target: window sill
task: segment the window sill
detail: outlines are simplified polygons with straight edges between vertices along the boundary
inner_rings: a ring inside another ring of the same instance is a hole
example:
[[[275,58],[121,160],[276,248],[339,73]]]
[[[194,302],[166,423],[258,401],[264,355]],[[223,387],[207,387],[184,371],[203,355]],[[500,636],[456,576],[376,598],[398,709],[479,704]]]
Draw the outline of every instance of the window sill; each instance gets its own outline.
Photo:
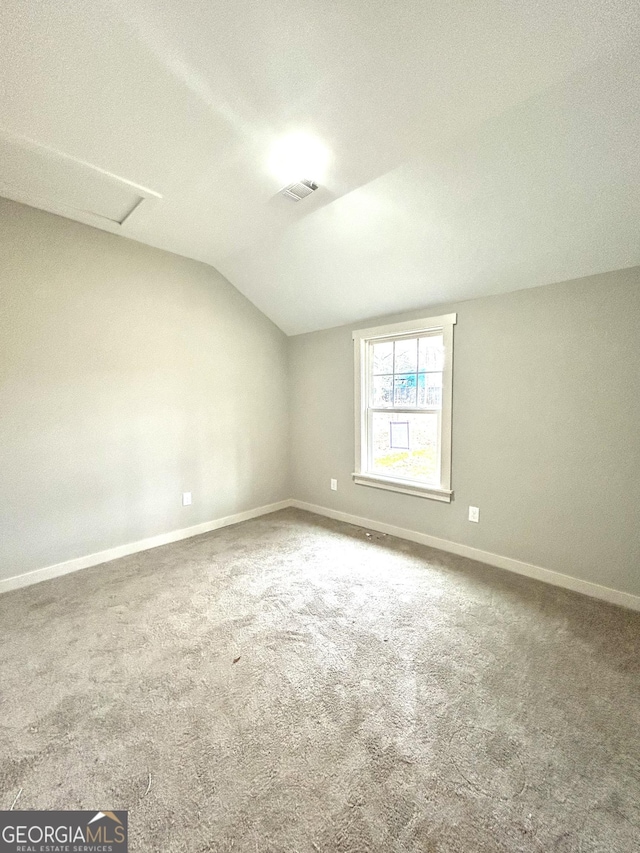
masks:
[[[453,491],[435,486],[431,486],[414,481],[391,478],[373,474],[353,473],[352,477],[355,484],[367,486],[440,501],[450,503],[453,495]]]

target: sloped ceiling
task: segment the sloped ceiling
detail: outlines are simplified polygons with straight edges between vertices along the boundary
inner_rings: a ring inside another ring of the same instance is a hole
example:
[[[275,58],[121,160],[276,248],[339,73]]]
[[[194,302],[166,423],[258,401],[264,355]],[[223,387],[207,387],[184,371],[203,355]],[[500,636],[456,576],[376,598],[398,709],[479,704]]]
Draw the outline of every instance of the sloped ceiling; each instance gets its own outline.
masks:
[[[160,199],[138,205],[121,225],[107,221],[94,225],[213,265],[287,333],[292,334],[432,304],[539,285],[640,263],[640,14],[636,0],[540,0],[536,2],[437,0],[343,0],[237,0],[233,4],[204,0],[55,0],[4,0],[0,9],[0,137],[28,139],[152,191]],[[267,168],[271,143],[291,130],[308,130],[323,140],[332,152],[331,170],[316,194],[297,204],[275,195],[280,187]]]

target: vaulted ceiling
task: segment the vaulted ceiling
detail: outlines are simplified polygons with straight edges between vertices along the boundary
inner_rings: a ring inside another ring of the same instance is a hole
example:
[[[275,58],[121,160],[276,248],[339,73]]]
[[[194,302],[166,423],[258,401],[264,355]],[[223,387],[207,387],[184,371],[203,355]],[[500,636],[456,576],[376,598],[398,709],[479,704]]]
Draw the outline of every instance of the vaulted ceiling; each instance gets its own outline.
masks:
[[[640,13],[636,0],[390,0],[234,0],[233,4],[212,0],[4,0],[0,8],[0,193],[213,265],[287,333],[292,334],[432,304],[539,285],[640,263]],[[272,144],[288,132],[303,130],[322,140],[331,153],[330,168],[317,192],[299,203],[284,198],[268,164]]]

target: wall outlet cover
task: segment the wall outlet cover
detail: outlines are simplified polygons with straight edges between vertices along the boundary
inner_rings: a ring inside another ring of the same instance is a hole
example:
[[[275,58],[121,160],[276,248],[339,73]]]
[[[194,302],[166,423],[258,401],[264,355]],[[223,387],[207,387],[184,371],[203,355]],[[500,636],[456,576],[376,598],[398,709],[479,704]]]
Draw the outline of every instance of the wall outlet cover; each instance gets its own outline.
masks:
[[[182,495],[182,505],[184,506],[188,506],[192,505],[192,493],[190,492],[184,492]]]
[[[469,506],[469,511],[468,518],[470,522],[479,522],[479,507]]]
[[[337,479],[332,478],[330,482],[330,484],[331,490],[332,490],[336,491],[338,487],[337,483]]]

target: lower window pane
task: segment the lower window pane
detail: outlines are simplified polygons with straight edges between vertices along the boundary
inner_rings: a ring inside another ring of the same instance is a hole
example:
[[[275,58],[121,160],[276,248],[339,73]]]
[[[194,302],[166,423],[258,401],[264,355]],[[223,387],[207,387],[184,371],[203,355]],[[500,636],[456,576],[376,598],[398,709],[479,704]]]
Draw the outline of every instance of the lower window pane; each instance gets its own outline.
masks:
[[[373,413],[371,441],[371,472],[388,476],[420,481],[427,483],[436,483],[439,476],[438,443],[438,414],[409,414]]]

